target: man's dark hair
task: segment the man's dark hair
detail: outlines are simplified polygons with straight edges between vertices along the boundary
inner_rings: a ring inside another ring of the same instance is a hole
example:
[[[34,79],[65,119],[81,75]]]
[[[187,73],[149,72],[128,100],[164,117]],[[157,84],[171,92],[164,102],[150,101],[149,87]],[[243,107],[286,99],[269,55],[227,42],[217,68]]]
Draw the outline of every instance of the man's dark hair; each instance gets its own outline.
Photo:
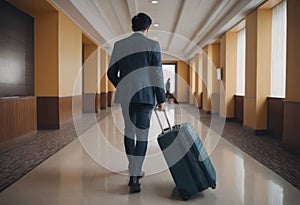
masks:
[[[151,25],[152,23],[152,21],[150,17],[144,13],[140,13],[138,14],[132,18],[132,30],[135,31],[145,31],[147,27]]]

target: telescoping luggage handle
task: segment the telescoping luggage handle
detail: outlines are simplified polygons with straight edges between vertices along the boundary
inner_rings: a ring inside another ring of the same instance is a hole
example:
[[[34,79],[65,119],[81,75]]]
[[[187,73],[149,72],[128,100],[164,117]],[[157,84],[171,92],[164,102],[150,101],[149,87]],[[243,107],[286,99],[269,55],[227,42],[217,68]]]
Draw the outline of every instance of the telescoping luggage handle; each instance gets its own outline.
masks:
[[[157,112],[158,109],[155,108],[154,110],[157,118],[160,126],[162,130],[162,133],[165,133],[165,131],[163,127]],[[171,131],[171,129],[172,129],[168,118],[166,112],[164,108],[163,112],[166,119],[169,127]]]

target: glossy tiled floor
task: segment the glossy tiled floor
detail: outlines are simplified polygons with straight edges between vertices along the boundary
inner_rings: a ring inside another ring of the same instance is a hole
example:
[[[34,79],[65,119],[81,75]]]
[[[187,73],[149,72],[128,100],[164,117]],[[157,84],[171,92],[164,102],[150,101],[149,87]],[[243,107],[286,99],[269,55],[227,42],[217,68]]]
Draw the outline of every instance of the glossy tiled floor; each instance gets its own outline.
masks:
[[[154,115],[152,118],[153,122],[151,127],[148,154],[144,168],[146,175],[141,181],[142,185],[142,192],[138,194],[128,195],[126,169],[126,159],[123,154],[122,124],[118,110],[113,115],[109,115],[90,128],[68,145],[45,161],[15,183],[0,193],[0,204],[6,205],[17,204],[60,204],[64,205],[91,204],[128,204],[132,205],[141,204],[212,204],[233,205],[237,204],[262,205],[268,204],[272,205],[299,204],[300,198],[300,191],[276,174],[224,139],[219,137],[215,132],[208,136],[209,128],[197,120],[197,112],[187,106],[178,111],[177,107],[170,107],[167,112],[170,117],[171,123],[177,122],[188,121],[198,128],[201,137],[211,154],[210,156],[217,173],[217,188],[213,190],[209,189],[195,196],[187,202],[182,202],[176,193],[172,194],[174,183],[161,155],[155,137],[159,131]],[[189,114],[195,112],[195,116]],[[117,122],[115,127],[113,122]]]

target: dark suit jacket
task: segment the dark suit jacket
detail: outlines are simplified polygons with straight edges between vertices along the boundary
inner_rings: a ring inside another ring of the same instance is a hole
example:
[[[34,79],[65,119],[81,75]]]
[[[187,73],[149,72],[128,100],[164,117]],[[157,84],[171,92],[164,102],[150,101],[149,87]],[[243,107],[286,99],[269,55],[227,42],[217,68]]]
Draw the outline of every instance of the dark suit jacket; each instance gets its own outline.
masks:
[[[115,99],[115,103],[139,103],[155,105],[155,100],[159,103],[165,102],[165,97],[163,77],[160,48],[159,43],[146,37],[145,35],[139,32],[136,32],[128,37],[115,43],[107,73],[108,78],[116,88]]]

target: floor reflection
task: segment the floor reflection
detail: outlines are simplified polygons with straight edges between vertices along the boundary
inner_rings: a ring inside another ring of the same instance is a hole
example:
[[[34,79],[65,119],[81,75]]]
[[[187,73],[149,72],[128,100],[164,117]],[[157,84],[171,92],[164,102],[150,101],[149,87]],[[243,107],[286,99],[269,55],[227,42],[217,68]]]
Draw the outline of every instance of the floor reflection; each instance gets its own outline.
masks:
[[[62,204],[66,205],[99,204],[128,204],[132,205],[145,204],[182,204],[181,200],[173,191],[174,183],[162,156],[151,160],[154,155],[161,153],[155,137],[159,132],[159,126],[153,114],[151,135],[148,153],[149,159],[145,163],[146,176],[141,180],[142,190],[141,194],[128,195],[128,178],[126,168],[126,158],[120,159],[123,152],[123,146],[122,127],[119,115],[116,111],[114,116],[111,115],[100,121],[98,125],[85,132],[81,142],[78,138],[47,160],[0,194],[0,204]],[[300,200],[300,195],[299,191],[279,176],[224,139],[218,137],[218,134],[212,131],[208,127],[197,120],[197,110],[187,105],[179,107],[171,106],[167,107],[167,113],[172,124],[190,121],[197,130],[206,147],[211,149],[210,156],[217,173],[217,188],[213,190],[209,189],[195,196],[184,204],[195,204],[236,205],[245,204],[253,205],[258,204],[281,205],[286,204],[291,205],[298,204]],[[105,159],[105,163],[116,166],[118,172],[112,171],[97,163],[98,159]],[[90,147],[90,152],[84,149],[83,142]],[[119,155],[110,153],[109,147],[114,149]],[[103,134],[103,140],[97,133],[100,129]],[[160,168],[161,172],[154,172]],[[210,131],[212,136],[207,136]],[[91,152],[95,157],[90,157]]]

